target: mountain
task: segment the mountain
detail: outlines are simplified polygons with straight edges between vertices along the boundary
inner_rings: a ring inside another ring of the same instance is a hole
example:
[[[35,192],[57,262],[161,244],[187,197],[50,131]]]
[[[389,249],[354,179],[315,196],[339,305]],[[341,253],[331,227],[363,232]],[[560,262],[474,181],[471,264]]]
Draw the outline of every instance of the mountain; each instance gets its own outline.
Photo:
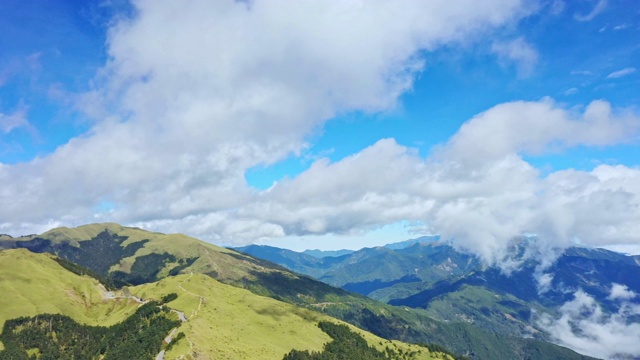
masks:
[[[384,245],[384,247],[389,249],[396,250],[404,249],[408,247],[412,246],[416,244],[431,243],[437,242],[441,239],[439,235],[431,235],[429,236],[423,236],[418,238],[412,239],[407,240]]]
[[[131,287],[121,291],[109,292],[95,279],[73,273],[59,264],[53,256],[46,254],[36,254],[21,249],[0,251],[0,258],[3,295],[0,301],[3,309],[0,320],[0,326],[11,319],[23,316],[46,318],[45,313],[66,315],[78,323],[87,325],[116,326],[134,315],[142,302],[165,299],[174,294],[171,300],[166,304],[171,310],[167,317],[173,320],[175,331],[169,332],[174,326],[167,328],[160,340],[172,333],[183,334],[170,349],[165,350],[164,356],[171,359],[186,355],[196,358],[227,358],[280,359],[292,349],[320,351],[331,338],[316,325],[320,322],[343,323],[326,315],[269,298],[256,295],[246,290],[223,284],[203,274],[186,274],[165,278],[157,282]],[[348,328],[378,350],[388,347],[397,353],[416,354],[411,359],[432,359],[436,354],[423,347],[383,339],[354,327]],[[57,342],[62,342],[63,329],[54,326],[51,331],[59,333]],[[30,321],[22,321],[20,326],[25,327]],[[16,335],[24,330],[14,327]],[[0,359],[7,355],[0,351]],[[107,349],[107,356],[114,350]]]
[[[389,304],[424,308],[436,318],[449,321],[470,320],[483,328],[505,333],[517,333],[525,336],[544,329],[536,327],[534,313],[554,314],[566,303],[572,300],[576,291],[580,290],[595,299],[605,312],[611,314],[616,312],[619,306],[619,300],[609,297],[613,284],[619,284],[636,293],[640,293],[640,268],[631,257],[602,249],[568,248],[546,272],[550,280],[545,290],[541,291],[536,278],[536,263],[531,262],[525,263],[519,270],[507,275],[496,268],[480,269],[469,273],[461,277],[443,280],[426,289],[411,295],[390,300]]]
[[[477,258],[457,251],[448,245],[430,241],[418,241],[414,239],[396,245],[363,249],[344,256],[329,258],[311,262],[302,254],[280,249],[250,246],[244,249],[246,253],[265,258],[343,289],[356,292],[393,305],[424,309],[431,316],[442,321],[470,323],[494,332],[549,340],[544,329],[537,324],[541,314],[558,315],[563,305],[572,300],[576,291],[580,290],[595,300],[608,316],[615,316],[620,306],[619,299],[610,296],[614,284],[636,294],[640,293],[640,268],[637,258],[602,249],[570,248],[565,250],[552,266],[540,273],[537,262],[527,261],[516,271],[506,275],[498,268],[482,266]],[[514,245],[515,256],[522,255],[528,242],[524,241]],[[543,290],[540,286],[538,280],[544,274],[547,281]],[[627,321],[640,322],[640,316],[629,315]],[[273,254],[286,254],[287,262],[283,262]]]
[[[64,314],[84,324],[95,325],[99,324],[110,325],[125,319],[127,314],[134,312],[138,304],[127,302],[105,302],[103,294],[107,291],[103,285],[93,278],[76,274],[64,268],[53,255],[45,254],[35,254],[23,249],[0,251],[0,293],[4,295],[0,297],[0,329],[6,320],[22,316],[33,316],[44,313],[55,314]]]
[[[335,257],[349,254],[355,252],[352,250],[343,249],[341,250],[328,250],[330,251],[316,249],[312,249],[310,250],[306,250],[301,253],[305,254],[318,258],[331,257]]]
[[[82,226],[74,229],[64,228],[54,229],[43,234],[17,238],[3,237],[0,241],[0,249],[26,249],[38,253],[50,253],[76,265],[76,271],[83,273],[81,268],[86,267],[95,277],[110,280],[114,286],[124,287],[138,296],[156,298],[162,294],[152,293],[150,289],[165,287],[182,290],[175,281],[183,281],[185,277],[200,281],[214,281],[226,287],[241,290],[246,298],[256,296],[289,304],[286,311],[273,311],[266,309],[259,311],[277,319],[281,318],[281,313],[321,313],[349,323],[383,338],[415,343],[435,343],[475,359],[544,359],[548,358],[567,359],[580,359],[587,358],[567,349],[534,339],[522,339],[480,329],[472,324],[461,322],[452,323],[436,321],[426,310],[387,305],[357,294],[333,287],[309,277],[294,273],[279,265],[228,249],[221,248],[180,234],[166,235],[109,223]],[[204,305],[198,299],[202,296],[208,298],[206,305],[230,298],[225,293],[209,295],[188,288],[180,283],[185,290],[175,302],[191,297],[197,300],[202,311]],[[252,324],[236,328],[229,333],[245,332],[251,333]],[[376,257],[376,251],[358,254],[364,259]],[[319,259],[306,255],[308,261],[330,261],[331,257]],[[197,311],[193,302],[190,308],[186,308],[185,315]],[[147,289],[145,293],[134,292],[138,287]],[[390,249],[381,248],[383,253],[394,252]],[[177,343],[176,348],[184,347],[184,343]],[[190,336],[197,337],[200,333],[196,331]],[[201,288],[215,286],[208,283]]]
[[[437,281],[466,274],[480,266],[480,262],[475,257],[455,251],[452,247],[440,243],[411,240],[399,245],[370,248],[365,248],[346,255],[336,257],[312,258],[305,254],[275,247],[252,245],[237,249],[247,254],[279,264],[291,270],[308,275],[331,285],[336,286],[384,301],[400,297],[405,294],[412,294]]]

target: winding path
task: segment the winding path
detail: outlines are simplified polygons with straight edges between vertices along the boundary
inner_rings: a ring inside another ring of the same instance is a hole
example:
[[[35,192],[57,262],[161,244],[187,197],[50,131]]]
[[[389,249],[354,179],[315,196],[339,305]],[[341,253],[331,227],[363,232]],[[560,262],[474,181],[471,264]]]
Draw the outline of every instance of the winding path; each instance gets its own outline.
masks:
[[[198,308],[192,312],[190,318],[194,318],[201,309],[202,305],[205,301],[205,298],[202,296],[185,289],[181,284],[185,281],[178,283],[177,287],[185,293],[199,298],[199,301]],[[191,278],[193,276],[193,272],[191,272],[189,278],[188,276],[187,280]],[[184,318],[184,313],[183,316]],[[185,320],[186,322],[186,317]]]
[[[201,310],[202,306],[205,301],[205,297],[201,295],[192,292],[184,288],[181,284],[193,277],[193,272],[191,272],[189,277],[183,281],[179,282],[177,286],[180,290],[186,294],[197,297],[199,301],[197,309],[193,311],[189,319],[192,319],[197,316],[198,312]],[[189,344],[191,353],[194,354],[194,346],[191,340],[187,337],[185,337]],[[178,313],[179,317],[181,317],[181,322],[183,318],[185,323],[187,320],[183,313]]]
[[[142,305],[147,303],[151,300],[142,299],[132,295],[119,296],[112,292],[101,286],[101,289],[103,294],[103,298],[107,300],[128,299],[133,300],[138,303]],[[170,309],[170,311],[176,313],[182,323],[187,322],[187,318],[185,316],[183,312],[174,309]],[[168,344],[173,340],[173,337],[178,329],[179,328],[174,328],[169,335],[164,338],[164,342]],[[155,360],[164,360],[166,350],[162,350],[156,355]],[[197,310],[199,310],[203,299],[200,295],[200,303]],[[188,293],[180,284],[178,286],[184,291]],[[192,343],[189,341],[191,347],[192,349]],[[193,295],[198,296],[196,295],[191,293]]]
[[[191,272],[189,277],[176,285],[183,293],[197,297],[199,301],[197,309],[193,310],[189,318],[185,316],[184,312],[174,309],[170,309],[170,311],[176,313],[181,323],[185,323],[190,319],[195,318],[198,314],[206,300],[204,296],[192,292],[184,288],[182,284],[193,276],[193,272]],[[113,292],[108,290],[102,286],[103,299],[108,300],[127,299],[132,300],[142,305],[147,303],[151,300],[142,299],[132,295],[117,295]],[[168,344],[172,341],[174,336],[178,329],[179,328],[174,328],[169,335],[164,338],[164,342]],[[162,350],[156,355],[155,360],[163,360],[167,350]],[[189,344],[191,352],[194,353],[194,344],[189,339],[185,337]]]

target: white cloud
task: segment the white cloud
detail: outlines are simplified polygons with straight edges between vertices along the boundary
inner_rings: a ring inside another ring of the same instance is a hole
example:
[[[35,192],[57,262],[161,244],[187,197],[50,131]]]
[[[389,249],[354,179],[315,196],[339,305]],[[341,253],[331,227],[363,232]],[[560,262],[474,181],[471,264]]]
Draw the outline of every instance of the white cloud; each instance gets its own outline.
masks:
[[[261,198],[260,205],[245,208],[243,213],[283,225],[287,234],[344,232],[399,220],[412,220],[425,222],[446,239],[454,239],[455,244],[475,252],[489,263],[499,263],[506,267],[517,266],[517,261],[509,258],[506,250],[514,237],[530,232],[540,235],[526,255],[541,260],[548,266],[558,254],[558,248],[569,246],[578,238],[586,246],[637,242],[639,225],[635,219],[640,218],[640,170],[619,166],[602,165],[589,172],[572,170],[559,171],[542,178],[539,172],[516,154],[523,153],[540,153],[578,145],[606,145],[635,139],[640,129],[640,119],[623,112],[615,115],[606,102],[594,101],[581,114],[562,109],[547,99],[540,102],[519,102],[500,105],[470,120],[447,144],[428,159],[422,159],[413,151],[390,140],[383,140],[355,155],[333,164],[323,159],[297,178],[279,183]]]
[[[591,71],[583,70],[573,70],[575,71],[571,71],[571,75],[592,75],[592,73]]]
[[[638,296],[638,294],[631,290],[629,290],[627,286],[621,284],[613,283],[610,294],[607,298],[611,300],[630,300]]]
[[[575,14],[574,17],[577,21],[586,22],[590,21],[592,20],[606,9],[607,5],[607,0],[598,0],[598,2],[597,3],[589,13],[583,15],[579,14]]]
[[[555,276],[551,273],[534,272],[534,278],[536,279],[537,283],[538,290],[538,294],[541,295],[549,291],[552,287],[552,282],[554,277]]]
[[[244,171],[256,165],[270,164],[304,150],[306,136],[336,114],[353,110],[378,111],[392,108],[423,66],[419,52],[475,37],[524,15],[521,2],[504,0],[471,7],[472,1],[442,3],[409,1],[401,6],[387,1],[293,2],[285,8],[276,1],[234,2],[193,1],[188,4],[151,1],[138,1],[138,17],[115,24],[109,35],[109,62],[96,80],[95,91],[85,96],[84,108],[101,117],[89,132],[68,142],[51,155],[18,165],[0,165],[0,198],[5,207],[0,207],[1,228],[10,233],[40,232],[49,224],[75,225],[88,222],[109,220],[169,232],[185,232],[205,239],[238,244],[267,238],[311,234],[357,234],[402,220],[425,225],[479,255],[487,262],[518,266],[505,252],[514,237],[529,231],[541,235],[526,255],[548,261],[557,255],[557,248],[570,245],[576,237],[585,245],[636,244],[640,223],[640,169],[602,165],[591,171],[560,171],[544,177],[520,155],[543,154],[575,146],[601,146],[637,140],[640,121],[630,110],[613,110],[606,101],[594,101],[583,110],[568,110],[548,99],[537,102],[515,102],[498,105],[470,119],[449,141],[427,159],[392,139],[383,139],[360,152],[335,163],[323,158],[295,178],[282,180],[267,191],[256,191],[245,184]],[[519,45],[525,54],[528,45],[521,39],[505,47],[505,57],[527,64],[532,55],[517,55]]]
[[[246,186],[243,172],[256,165],[271,164],[306,148],[305,137],[337,114],[354,110],[376,112],[395,107],[398,97],[412,87],[414,78],[424,66],[420,53],[445,45],[471,41],[527,14],[529,6],[518,0],[495,0],[478,7],[470,0],[440,3],[408,0],[401,4],[384,1],[265,1],[194,1],[187,3],[135,1],[135,17],[115,22],[108,35],[108,62],[94,80],[95,87],[78,106],[97,118],[91,131],[66,143],[49,156],[21,164],[0,166],[0,197],[5,205],[0,211],[5,229],[23,230],[19,224],[42,224],[51,221],[74,225],[108,217],[115,222],[155,224],[163,229],[174,228],[210,239],[231,236],[245,241],[262,236],[280,236],[287,224],[272,224],[242,213],[266,196]],[[326,227],[327,219],[321,219],[300,229],[319,231]],[[100,203],[112,203],[108,215],[101,212]]]
[[[132,149],[107,140],[118,138],[123,144],[146,144],[142,136],[118,123],[99,125],[118,132],[118,136],[99,141],[97,136],[77,139],[59,150],[53,157],[22,166],[51,174],[48,180],[73,184],[74,192],[54,193],[26,171],[9,173],[14,167],[0,166],[0,181],[11,184],[7,176],[13,176],[13,188],[4,188],[0,196],[10,200],[15,193],[32,192],[34,201],[23,206],[38,217],[43,218],[59,205],[63,210],[57,219],[67,223],[83,216],[96,198],[117,204],[110,212],[111,219],[169,232],[184,232],[211,240],[239,244],[267,238],[313,234],[355,234],[399,221],[413,221],[427,226],[458,246],[473,251],[488,263],[497,263],[508,271],[518,266],[520,259],[512,259],[507,251],[514,238],[524,233],[538,234],[524,256],[542,261],[539,291],[544,291],[551,281],[541,272],[557,257],[559,249],[572,245],[577,238],[585,246],[601,246],[609,244],[635,244],[640,230],[640,170],[621,166],[601,165],[590,171],[565,170],[552,173],[544,177],[518,154],[540,154],[577,145],[606,145],[635,140],[640,130],[640,119],[628,111],[611,109],[607,102],[594,101],[581,112],[563,109],[548,98],[538,102],[517,102],[498,105],[469,120],[448,143],[424,160],[415,150],[398,144],[392,139],[384,139],[356,154],[334,163],[322,158],[297,177],[283,180],[264,193],[251,190],[239,178],[247,166],[242,147],[218,146],[226,157],[176,157],[165,142],[152,149],[166,156],[165,161],[141,161],[153,157],[144,153],[144,148]],[[112,175],[90,158],[96,154],[110,155],[115,158],[102,157],[103,161],[119,163],[122,170]],[[76,180],[79,168],[94,181],[90,185]],[[119,191],[108,191],[114,182],[121,185]],[[76,147],[89,150],[83,155],[73,151]],[[19,203],[13,209],[22,210]]]
[[[614,31],[617,31],[626,29],[630,27],[630,25],[625,23],[624,24],[618,25],[613,28]]]
[[[250,219],[262,219],[287,235],[299,235],[332,233],[341,234],[364,230],[403,220],[426,224],[445,239],[451,239],[459,246],[477,253],[488,263],[498,263],[507,271],[516,267],[522,259],[512,259],[507,250],[514,238],[524,233],[539,234],[525,254],[525,258],[536,258],[542,262],[541,271],[557,257],[560,249],[572,245],[578,239],[584,246],[601,246],[607,244],[636,243],[640,225],[635,220],[640,217],[640,170],[619,166],[601,165],[590,171],[565,170],[552,173],[545,177],[517,154],[524,153],[542,153],[576,145],[604,145],[634,140],[640,130],[640,119],[622,111],[613,111],[606,102],[594,101],[581,113],[565,110],[546,98],[539,102],[521,102],[499,105],[472,119],[446,144],[431,157],[423,159],[414,150],[398,144],[392,139],[382,140],[355,155],[334,163],[324,159],[315,162],[309,169],[293,179],[285,179],[258,196],[258,200],[237,210],[233,216]],[[550,282],[540,272],[541,292]]]
[[[591,102],[581,114],[560,108],[550,98],[537,102],[518,101],[498,105],[478,115],[463,125],[457,133],[452,137],[444,150],[446,156],[467,163],[497,159],[512,153],[521,153],[531,155],[545,154],[577,145],[599,146],[635,140],[640,131],[640,118],[632,114],[614,114],[609,103],[600,100]]]
[[[501,60],[515,63],[517,67],[519,75],[525,77],[529,76],[534,72],[538,59],[538,53],[534,48],[521,37],[514,40],[503,42],[495,42],[492,46],[491,51],[498,55]]]
[[[578,93],[579,91],[575,86],[564,91],[563,94],[567,96],[574,95]]]
[[[636,68],[630,67],[628,67],[611,73],[605,78],[612,79],[623,77],[634,73],[637,71]]]
[[[610,244],[603,246],[604,249],[630,255],[640,255],[640,244]]]
[[[30,124],[26,117],[26,112],[23,110],[19,110],[10,114],[6,114],[0,113],[0,132],[6,134],[10,133],[16,129],[25,127],[29,128]]]
[[[547,315],[542,317],[538,323],[542,328],[546,330],[555,341],[580,353],[596,357],[609,359],[616,358],[636,357],[640,356],[640,324],[629,321],[628,317],[640,314],[640,306],[627,303],[621,304],[618,312],[610,315],[605,314],[594,298],[580,290],[574,293],[574,300],[565,303],[560,309],[560,318],[554,319]]]

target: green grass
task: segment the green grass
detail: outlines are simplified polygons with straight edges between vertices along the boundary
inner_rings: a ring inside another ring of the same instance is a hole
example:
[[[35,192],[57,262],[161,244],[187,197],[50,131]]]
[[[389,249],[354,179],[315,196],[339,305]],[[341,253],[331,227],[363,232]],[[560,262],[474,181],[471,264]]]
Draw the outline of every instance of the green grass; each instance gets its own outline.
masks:
[[[93,239],[105,231],[118,236],[127,238],[120,246],[125,247],[131,244],[147,240],[142,247],[132,255],[124,258],[110,268],[109,272],[118,271],[129,273],[137,258],[148,255],[169,253],[179,259],[185,259],[198,258],[192,265],[182,270],[182,274],[193,272],[208,274],[227,282],[238,282],[244,279],[252,279],[251,272],[272,271],[258,264],[249,257],[228,249],[221,247],[181,234],[165,234],[143,230],[138,228],[126,227],[113,223],[100,223],[71,228],[61,227],[42,233],[39,237],[57,243],[66,243],[75,244]],[[159,276],[166,276],[177,263],[168,263],[158,272]]]
[[[0,310],[0,329],[6,320],[23,316],[32,316],[43,313],[62,314],[69,316],[80,323],[92,325],[111,325],[121,321],[134,312],[137,304],[127,300],[105,300],[103,296],[104,287],[96,280],[87,276],[79,276],[63,268],[47,254],[35,254],[23,249],[0,251]]]
[[[321,351],[324,344],[330,340],[329,336],[317,327],[318,321],[328,321],[345,324],[323,314],[269,298],[256,295],[246,290],[223,284],[207,276],[201,274],[183,275],[167,278],[155,283],[142,285],[130,289],[132,293],[144,298],[159,299],[168,294],[174,292],[178,294],[178,298],[167,305],[184,313],[189,320],[177,330],[184,333],[185,337],[168,352],[166,358],[171,359],[183,357],[197,358],[198,354],[213,358],[234,359],[280,359],[292,349],[315,351]],[[383,349],[387,346],[409,352],[422,352],[413,359],[436,359],[435,354],[429,354],[427,349],[395,341],[391,342],[349,325],[349,327],[363,336],[370,345]]]
[[[177,293],[178,297],[167,304],[170,308],[182,311],[189,320],[178,328],[176,335],[181,332],[185,334],[184,338],[176,342],[167,353],[165,359],[186,358],[261,359],[280,359],[293,349],[320,351],[331,338],[316,326],[321,321],[342,322],[321,313],[255,294],[249,291],[221,283],[206,275],[196,273],[168,277],[158,282],[123,289],[117,296],[129,292],[141,298],[159,300],[171,293]],[[108,326],[123,321],[135,312],[139,305],[132,300],[124,299],[104,299],[104,287],[92,278],[75,274],[62,267],[49,254],[35,254],[23,249],[0,251],[0,290],[3,295],[0,299],[0,327],[9,319],[46,313],[66,315],[83,324]],[[349,325],[349,327],[363,336],[370,345],[383,349],[385,345],[406,352],[422,352],[413,359],[433,359],[436,354],[431,354],[424,348],[395,341],[391,342]]]

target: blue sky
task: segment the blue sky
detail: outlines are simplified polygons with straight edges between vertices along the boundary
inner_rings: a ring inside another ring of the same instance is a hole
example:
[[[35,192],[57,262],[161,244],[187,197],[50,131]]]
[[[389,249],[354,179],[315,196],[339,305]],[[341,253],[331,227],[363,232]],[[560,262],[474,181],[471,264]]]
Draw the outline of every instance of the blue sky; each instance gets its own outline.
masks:
[[[222,244],[264,243],[295,248],[353,248],[377,245],[435,232],[493,261],[513,236],[531,231],[540,234],[545,244],[584,244],[635,252],[640,242],[637,221],[639,203],[640,3],[632,0],[535,1],[495,0],[480,8],[464,1],[438,5],[409,1],[403,4],[301,1],[294,5],[267,2],[195,1],[183,5],[149,1],[6,1],[0,5],[0,183],[4,189],[0,231],[16,235],[99,221],[112,221],[168,232],[182,232]]]
[[[354,153],[382,138],[393,137],[403,144],[418,148],[422,155],[428,155],[433,146],[444,142],[455,133],[461,124],[477,114],[499,103],[517,100],[536,100],[549,96],[569,106],[582,106],[594,99],[606,99],[620,106],[635,106],[640,103],[640,75],[635,67],[640,67],[639,5],[633,1],[612,3],[590,21],[577,21],[575,17],[592,11],[597,2],[583,1],[565,4],[564,10],[558,16],[543,11],[520,22],[506,39],[524,37],[537,53],[538,59],[529,74],[520,74],[517,63],[498,61],[487,43],[472,44],[462,49],[442,49],[425,55],[427,65],[411,90],[402,96],[398,108],[382,113],[355,112],[340,116],[328,123],[310,139],[312,146],[307,157],[293,157],[271,167],[252,169],[246,177],[253,186],[265,188],[285,175],[293,176],[308,166],[313,155],[326,156],[335,161]],[[570,149],[562,154],[529,158],[537,166],[546,170],[571,168],[590,169],[599,161],[637,166],[640,152],[635,146],[609,146],[592,149],[580,148]],[[607,78],[611,73],[630,68],[629,74],[613,78]]]

